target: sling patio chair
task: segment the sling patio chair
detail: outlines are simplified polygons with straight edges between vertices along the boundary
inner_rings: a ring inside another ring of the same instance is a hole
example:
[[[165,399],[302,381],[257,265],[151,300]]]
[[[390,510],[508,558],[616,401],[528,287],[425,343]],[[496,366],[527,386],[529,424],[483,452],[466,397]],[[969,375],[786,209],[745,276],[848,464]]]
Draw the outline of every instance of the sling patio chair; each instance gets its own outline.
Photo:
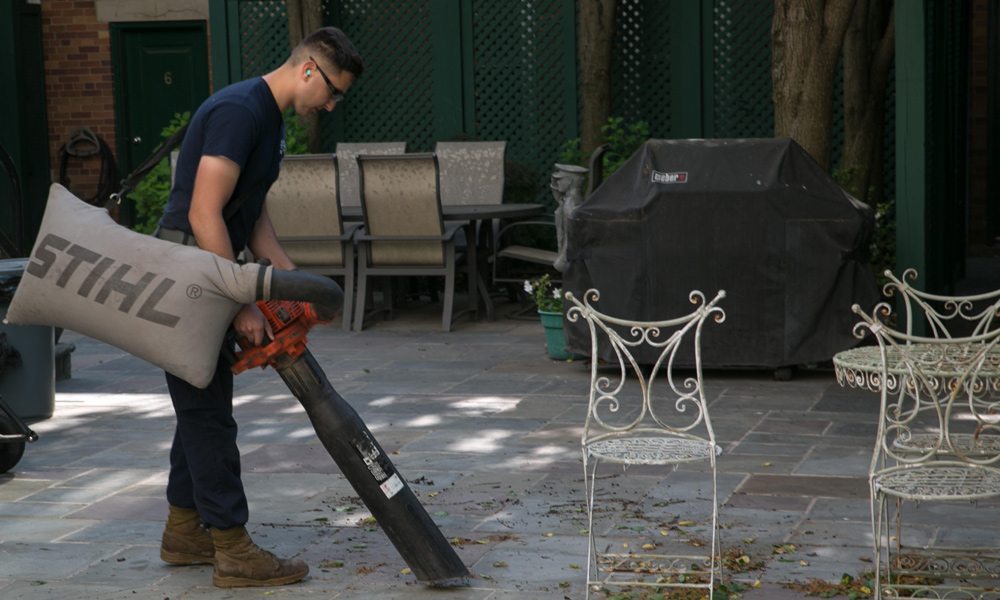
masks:
[[[376,276],[441,276],[445,278],[443,301],[442,330],[450,331],[453,320],[454,290],[459,257],[455,245],[456,233],[468,225],[468,221],[445,222],[442,217],[437,159],[433,153],[395,155],[362,155],[357,158],[360,177],[364,229],[356,236],[359,245],[358,304],[354,319],[354,330],[361,331],[366,315],[368,278]],[[468,298],[470,303],[469,311],[474,313],[476,304],[475,283],[469,276]],[[391,292],[383,294],[384,309],[391,309]]]
[[[285,156],[278,178],[269,190],[266,201],[267,211],[282,246],[299,269],[323,275],[342,276],[344,281],[344,302],[341,328],[349,331],[353,316],[355,274],[354,235],[360,225],[343,223],[338,196],[337,159],[331,154],[306,154]]]

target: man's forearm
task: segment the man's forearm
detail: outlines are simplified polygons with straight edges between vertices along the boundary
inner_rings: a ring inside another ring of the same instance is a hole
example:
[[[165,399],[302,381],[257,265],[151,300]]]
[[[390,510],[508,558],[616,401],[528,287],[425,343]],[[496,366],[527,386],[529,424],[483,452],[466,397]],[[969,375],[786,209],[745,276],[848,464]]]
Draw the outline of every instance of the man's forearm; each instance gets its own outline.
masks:
[[[279,242],[268,214],[265,208],[258,220],[253,231],[248,245],[255,257],[268,259],[274,267],[284,270],[294,270],[296,267]]]

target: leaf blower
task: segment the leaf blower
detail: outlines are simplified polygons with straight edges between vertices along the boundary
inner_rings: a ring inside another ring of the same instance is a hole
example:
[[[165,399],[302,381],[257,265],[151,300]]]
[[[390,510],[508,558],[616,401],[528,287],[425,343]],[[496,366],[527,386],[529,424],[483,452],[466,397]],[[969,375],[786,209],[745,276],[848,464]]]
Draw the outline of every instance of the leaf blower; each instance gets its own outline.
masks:
[[[357,413],[335,390],[306,346],[308,330],[316,324],[329,322],[336,316],[334,311],[302,301],[257,301],[257,306],[268,320],[275,338],[262,346],[254,346],[243,338],[235,338],[241,350],[235,355],[232,370],[236,374],[254,367],[272,366],[305,409],[320,440],[419,581],[433,587],[451,587],[468,585],[469,572]]]

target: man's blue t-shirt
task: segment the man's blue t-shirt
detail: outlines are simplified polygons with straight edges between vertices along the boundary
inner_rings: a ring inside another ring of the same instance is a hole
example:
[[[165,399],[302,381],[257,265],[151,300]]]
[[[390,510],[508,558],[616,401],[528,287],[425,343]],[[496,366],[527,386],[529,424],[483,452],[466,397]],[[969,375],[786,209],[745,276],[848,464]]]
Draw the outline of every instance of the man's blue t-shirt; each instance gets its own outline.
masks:
[[[207,99],[193,115],[182,143],[177,163],[173,188],[160,223],[162,227],[192,233],[188,215],[196,172],[202,155],[223,156],[239,165],[241,170],[232,198],[242,198],[241,209],[226,223],[234,253],[239,253],[246,245],[262,210],[267,191],[277,178],[285,147],[282,115],[268,86],[262,78],[254,78],[225,87]]]

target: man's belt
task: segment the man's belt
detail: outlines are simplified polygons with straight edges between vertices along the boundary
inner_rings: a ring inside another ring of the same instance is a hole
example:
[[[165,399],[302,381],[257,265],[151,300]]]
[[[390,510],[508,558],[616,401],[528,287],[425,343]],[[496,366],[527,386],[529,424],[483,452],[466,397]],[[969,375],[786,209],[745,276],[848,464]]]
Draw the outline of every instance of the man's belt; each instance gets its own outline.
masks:
[[[196,246],[198,245],[193,234],[178,230],[160,227],[158,226],[152,235],[156,238],[188,246]]]

